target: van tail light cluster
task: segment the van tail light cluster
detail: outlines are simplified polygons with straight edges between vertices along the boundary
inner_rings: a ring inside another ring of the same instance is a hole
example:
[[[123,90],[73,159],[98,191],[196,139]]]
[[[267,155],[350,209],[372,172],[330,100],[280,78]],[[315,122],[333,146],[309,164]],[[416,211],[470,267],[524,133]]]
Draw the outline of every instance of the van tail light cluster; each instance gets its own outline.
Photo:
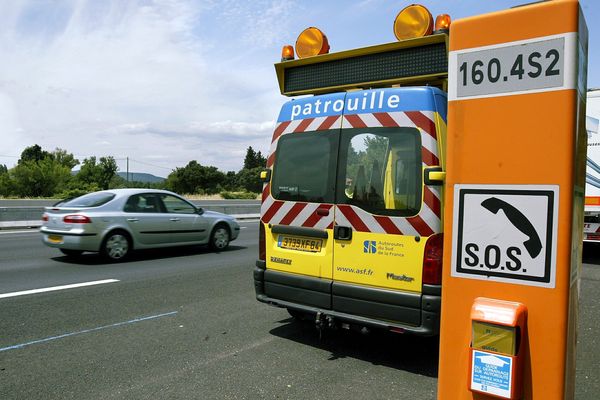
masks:
[[[258,256],[259,260],[265,261],[266,259],[266,252],[265,233],[265,229],[264,225],[261,220],[259,223],[259,254]]]
[[[443,234],[439,233],[431,236],[427,240],[425,246],[423,264],[423,284],[440,285],[442,280],[443,248]]]
[[[82,224],[91,223],[92,221],[90,218],[84,215],[67,215],[63,218],[63,222],[67,223]]]

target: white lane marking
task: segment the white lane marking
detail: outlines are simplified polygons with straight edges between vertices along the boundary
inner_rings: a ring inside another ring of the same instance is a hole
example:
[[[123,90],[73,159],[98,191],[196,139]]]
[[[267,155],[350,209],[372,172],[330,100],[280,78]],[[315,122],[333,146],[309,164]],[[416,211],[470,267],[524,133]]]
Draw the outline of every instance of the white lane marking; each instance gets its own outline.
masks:
[[[6,298],[19,296],[33,294],[55,291],[70,289],[74,288],[90,286],[110,283],[119,282],[119,280],[115,279],[107,279],[105,280],[93,281],[73,284],[58,286],[43,288],[22,291],[9,293],[0,294],[0,298]]]

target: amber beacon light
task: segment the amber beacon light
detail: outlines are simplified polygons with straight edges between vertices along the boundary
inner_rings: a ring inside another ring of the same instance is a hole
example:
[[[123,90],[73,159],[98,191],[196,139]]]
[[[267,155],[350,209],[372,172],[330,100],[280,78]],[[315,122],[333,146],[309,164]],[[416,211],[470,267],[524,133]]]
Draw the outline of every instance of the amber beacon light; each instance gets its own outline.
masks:
[[[398,40],[403,40],[430,35],[433,31],[433,18],[428,9],[421,5],[416,4],[412,4],[401,10],[394,21],[394,34]]]
[[[293,60],[294,58],[294,50],[293,46],[289,45],[285,45],[282,49],[281,60],[282,62],[285,61]]]
[[[451,20],[450,16],[447,14],[441,14],[436,17],[434,34],[435,33],[448,33],[450,28]]]
[[[304,58],[322,54],[328,54],[330,47],[327,38],[324,33],[317,28],[313,27],[310,27],[306,29],[298,36],[295,47],[298,58]]]

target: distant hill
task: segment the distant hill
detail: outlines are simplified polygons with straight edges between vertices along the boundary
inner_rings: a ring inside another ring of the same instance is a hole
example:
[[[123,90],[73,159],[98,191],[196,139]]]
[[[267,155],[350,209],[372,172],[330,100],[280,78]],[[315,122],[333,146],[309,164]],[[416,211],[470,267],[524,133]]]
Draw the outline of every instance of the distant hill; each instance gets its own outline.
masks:
[[[129,172],[129,181],[134,181],[146,183],[157,183],[164,182],[165,178],[155,176],[151,174],[145,173],[141,173]],[[127,179],[127,172],[117,172],[117,175],[124,179]]]

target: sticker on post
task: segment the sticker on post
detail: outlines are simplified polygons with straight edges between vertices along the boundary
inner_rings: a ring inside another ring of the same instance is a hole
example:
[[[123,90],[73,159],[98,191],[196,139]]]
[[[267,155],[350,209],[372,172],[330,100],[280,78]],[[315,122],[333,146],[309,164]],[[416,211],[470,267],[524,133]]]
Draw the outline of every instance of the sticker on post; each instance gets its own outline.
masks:
[[[492,353],[477,350],[473,350],[472,355],[472,368],[470,382],[470,388],[471,390],[493,395],[503,398],[511,399],[512,381],[512,374],[513,362],[512,358]]]
[[[451,276],[457,277],[554,288],[556,271],[556,253],[558,202],[559,186],[539,185],[454,185],[453,247]]]
[[[541,92],[555,90],[575,89],[577,83],[575,79],[576,66],[571,60],[576,60],[577,42],[577,35],[573,32],[555,35],[449,52],[449,100],[457,100]]]

